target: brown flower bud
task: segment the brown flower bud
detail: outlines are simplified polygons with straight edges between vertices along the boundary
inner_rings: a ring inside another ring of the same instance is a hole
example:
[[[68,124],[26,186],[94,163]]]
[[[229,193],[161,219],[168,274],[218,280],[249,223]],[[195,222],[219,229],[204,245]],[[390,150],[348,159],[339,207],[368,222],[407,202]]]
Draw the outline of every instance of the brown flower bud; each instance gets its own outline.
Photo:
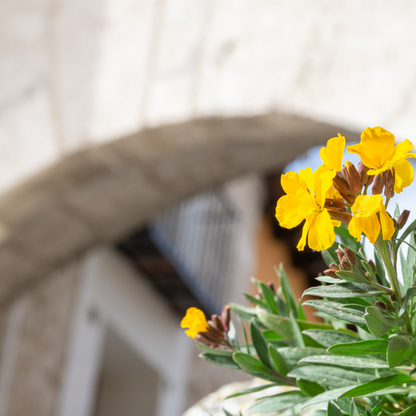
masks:
[[[367,261],[367,264],[370,265],[370,266],[374,273],[376,273],[376,266],[372,260],[371,259]]]
[[[335,177],[333,179],[333,183],[336,189],[342,194],[343,194],[347,195],[350,191],[349,185],[345,178],[344,178],[340,172],[337,172]]]
[[[360,175],[360,177],[362,185],[366,185],[368,183],[369,177],[367,174],[369,168],[367,167],[360,161],[358,164],[358,172]]]
[[[328,199],[328,197],[325,201],[325,208],[330,209],[341,209],[339,210],[345,209],[345,204],[342,198]]]
[[[386,180],[384,195],[388,198],[392,198],[395,194],[394,190],[395,178],[395,169],[393,168],[391,169],[390,169],[385,172]]]
[[[224,332],[224,328],[222,324],[221,319],[217,316],[219,315],[214,314],[213,316],[212,314],[211,321],[213,322],[214,326],[218,331],[223,332]]]
[[[221,315],[221,321],[223,325],[224,331],[224,332],[228,332],[230,327],[230,306],[226,305],[223,309]]]
[[[355,167],[351,162],[347,161],[347,162],[346,166],[343,166],[342,171],[346,180],[347,180],[349,187],[351,192],[355,194],[360,193],[362,188],[361,176]]]
[[[397,222],[398,228],[399,230],[403,228],[407,222],[408,218],[409,218],[410,212],[409,210],[404,210],[400,215]]]
[[[208,326],[206,332],[204,332],[204,334],[208,334],[214,341],[214,342],[218,342],[222,340],[224,336],[223,333],[216,329],[213,322],[209,320],[208,322]]]
[[[201,340],[205,341],[203,343],[207,345],[216,344],[219,342],[221,342],[223,339],[222,335],[220,339],[218,339],[211,334],[207,332],[199,332],[196,337],[197,340]]]
[[[348,260],[345,258],[341,261],[340,266],[340,268],[343,270],[347,271],[351,271],[352,269],[352,267]]]
[[[372,194],[374,195],[381,194],[385,185],[385,182],[386,176],[383,171],[383,173],[381,174],[375,175],[374,182],[372,188]]]
[[[339,270],[339,266],[334,263],[331,263],[329,266],[330,269],[333,269],[337,271]]]
[[[378,299],[375,303],[375,306],[382,310],[385,310],[383,311],[387,310],[387,308],[385,304],[383,304],[385,303],[379,300]]]
[[[350,249],[351,248],[345,247],[344,251],[347,258],[352,267],[356,266],[357,260],[355,253]]]
[[[338,248],[338,249],[335,250],[336,253],[340,262],[344,259],[345,256],[343,251],[342,250]]]
[[[330,214],[331,219],[343,222],[344,224],[349,225],[350,222],[353,216],[346,211],[339,211],[328,209],[328,213]]]
[[[339,279],[340,278],[336,275],[336,271],[338,270],[332,269],[326,269],[328,270],[324,270],[323,273],[327,276]]]
[[[273,282],[269,281],[267,284],[267,285],[269,288],[274,293],[276,292],[275,287]]]

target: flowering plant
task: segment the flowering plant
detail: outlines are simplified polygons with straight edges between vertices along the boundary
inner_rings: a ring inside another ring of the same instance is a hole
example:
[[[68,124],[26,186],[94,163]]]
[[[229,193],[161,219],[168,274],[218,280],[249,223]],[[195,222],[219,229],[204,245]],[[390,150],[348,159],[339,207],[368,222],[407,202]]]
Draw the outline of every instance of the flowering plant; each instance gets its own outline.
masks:
[[[247,413],[282,412],[286,415],[297,415],[307,411],[318,416],[356,416],[389,415],[416,416],[416,264],[415,221],[405,228],[410,211],[395,209],[393,216],[387,212],[389,201],[413,181],[413,168],[407,159],[415,157],[410,151],[414,146],[407,140],[396,145],[393,135],[381,127],[365,129],[358,145],[350,146],[347,150],[360,156],[361,161],[357,167],[348,161],[342,166],[345,138],[340,135],[330,140],[320,153],[323,163],[314,173],[310,168],[282,175],[282,186],[286,194],[277,202],[276,217],[282,227],[292,228],[304,221],[302,236],[297,247],[302,251],[307,243],[310,248],[320,251],[328,267],[317,279],[322,285],[305,290],[305,294],[323,298],[302,303],[296,300],[282,266],[276,271],[279,277],[279,287],[252,279],[259,292],[256,296],[244,294],[253,307],[231,304],[226,306],[220,316],[215,315],[207,322],[202,312],[195,308],[189,309],[182,325],[203,351],[200,357],[214,364],[240,370],[266,381],[262,386],[236,394],[242,395],[276,386],[286,386],[285,391],[260,398]],[[302,305],[308,305],[317,310],[322,322],[308,322]],[[374,246],[373,261],[364,249],[363,236]],[[235,327],[230,319],[230,311],[235,313],[243,342],[239,341]],[[409,247],[406,258],[402,251],[403,242]],[[397,275],[400,260],[402,277]]]

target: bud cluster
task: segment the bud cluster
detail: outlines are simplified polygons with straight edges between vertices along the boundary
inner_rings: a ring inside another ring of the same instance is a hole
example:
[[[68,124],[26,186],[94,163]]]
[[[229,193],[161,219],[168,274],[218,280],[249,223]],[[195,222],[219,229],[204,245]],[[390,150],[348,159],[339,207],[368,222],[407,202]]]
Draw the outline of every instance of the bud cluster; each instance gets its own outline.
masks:
[[[337,271],[351,271],[355,267],[357,263],[357,259],[355,254],[352,250],[347,247],[345,247],[343,251],[340,247],[335,251],[337,255],[339,261],[339,265],[334,263],[330,264],[328,269],[323,272],[326,276],[329,276],[335,278],[339,278],[336,274]]]
[[[230,329],[230,308],[227,304],[222,311],[221,316],[214,314],[211,316],[211,320],[207,320],[208,326],[206,331],[198,333],[195,338],[197,342],[211,347],[212,348],[216,348],[221,345],[226,346],[230,346],[227,334]]]
[[[372,188],[372,194],[374,195],[378,194],[382,194],[384,188],[384,195],[388,198],[392,198],[394,195],[394,191],[395,177],[396,175],[394,166],[392,168],[385,171],[380,174],[374,176],[374,182]]]

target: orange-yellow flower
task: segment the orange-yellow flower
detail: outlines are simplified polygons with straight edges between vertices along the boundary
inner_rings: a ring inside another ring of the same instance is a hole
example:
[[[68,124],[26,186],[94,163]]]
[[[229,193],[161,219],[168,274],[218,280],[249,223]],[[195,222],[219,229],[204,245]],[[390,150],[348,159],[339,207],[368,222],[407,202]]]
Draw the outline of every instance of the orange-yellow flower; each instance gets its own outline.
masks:
[[[185,317],[181,320],[181,328],[189,328],[185,333],[190,337],[195,338],[198,333],[202,332],[206,332],[208,328],[208,324],[205,317],[204,313],[200,309],[192,307],[187,310]]]
[[[413,182],[414,172],[412,166],[406,159],[416,157],[415,153],[409,153],[413,148],[413,144],[408,140],[395,145],[395,138],[393,134],[381,127],[366,128],[361,135],[361,143],[347,147],[348,152],[356,154],[360,156],[362,162],[369,168],[368,175],[376,175],[393,168],[395,169],[395,178],[394,192],[399,193]]]
[[[334,225],[339,225],[339,222],[335,222],[331,219],[327,209],[324,206],[327,193],[333,185],[332,180],[336,173],[335,171],[326,171],[320,174],[318,171],[312,172],[311,168],[306,168],[298,173],[290,172],[282,176],[281,182],[284,190],[287,194],[280,198],[276,207],[276,217],[282,227],[288,228],[292,228],[298,225],[304,220],[306,220],[303,227],[302,236],[297,246],[298,250],[302,251],[306,244],[307,239],[309,247],[318,251],[326,249],[332,246],[335,241],[336,236],[334,230]]]
[[[338,137],[335,137],[328,140],[326,147],[322,147],[320,151],[320,156],[323,162],[322,166],[318,168],[318,172],[321,172],[327,170],[341,171],[343,158],[344,149],[346,144],[345,137],[338,133]]]
[[[392,238],[395,230],[393,221],[386,211],[383,201],[382,195],[359,195],[351,208],[353,216],[349,224],[349,233],[359,241],[363,232],[372,244],[375,244],[381,229],[384,241]],[[380,220],[377,214],[379,212]]]

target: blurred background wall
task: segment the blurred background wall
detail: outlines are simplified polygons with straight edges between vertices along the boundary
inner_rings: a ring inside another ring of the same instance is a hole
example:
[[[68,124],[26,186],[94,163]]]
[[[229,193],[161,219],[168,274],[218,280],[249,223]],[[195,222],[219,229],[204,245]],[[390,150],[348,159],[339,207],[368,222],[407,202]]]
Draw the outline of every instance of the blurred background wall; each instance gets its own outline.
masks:
[[[191,404],[220,385],[239,376],[231,371],[215,371],[196,357],[192,342],[179,329],[180,318],[188,306],[198,305],[208,313],[217,313],[225,302],[238,300],[242,291],[250,291],[248,278],[253,274],[266,281],[273,280],[272,266],[284,260],[299,295],[322,266],[314,252],[294,253],[298,229],[290,233],[277,229],[272,212],[280,193],[279,176],[286,164],[298,155],[340,133],[354,142],[366,126],[381,125],[401,138],[412,138],[416,125],[416,59],[414,54],[416,5],[413,1],[243,0],[1,0],[0,11],[0,416],[179,415]]]

